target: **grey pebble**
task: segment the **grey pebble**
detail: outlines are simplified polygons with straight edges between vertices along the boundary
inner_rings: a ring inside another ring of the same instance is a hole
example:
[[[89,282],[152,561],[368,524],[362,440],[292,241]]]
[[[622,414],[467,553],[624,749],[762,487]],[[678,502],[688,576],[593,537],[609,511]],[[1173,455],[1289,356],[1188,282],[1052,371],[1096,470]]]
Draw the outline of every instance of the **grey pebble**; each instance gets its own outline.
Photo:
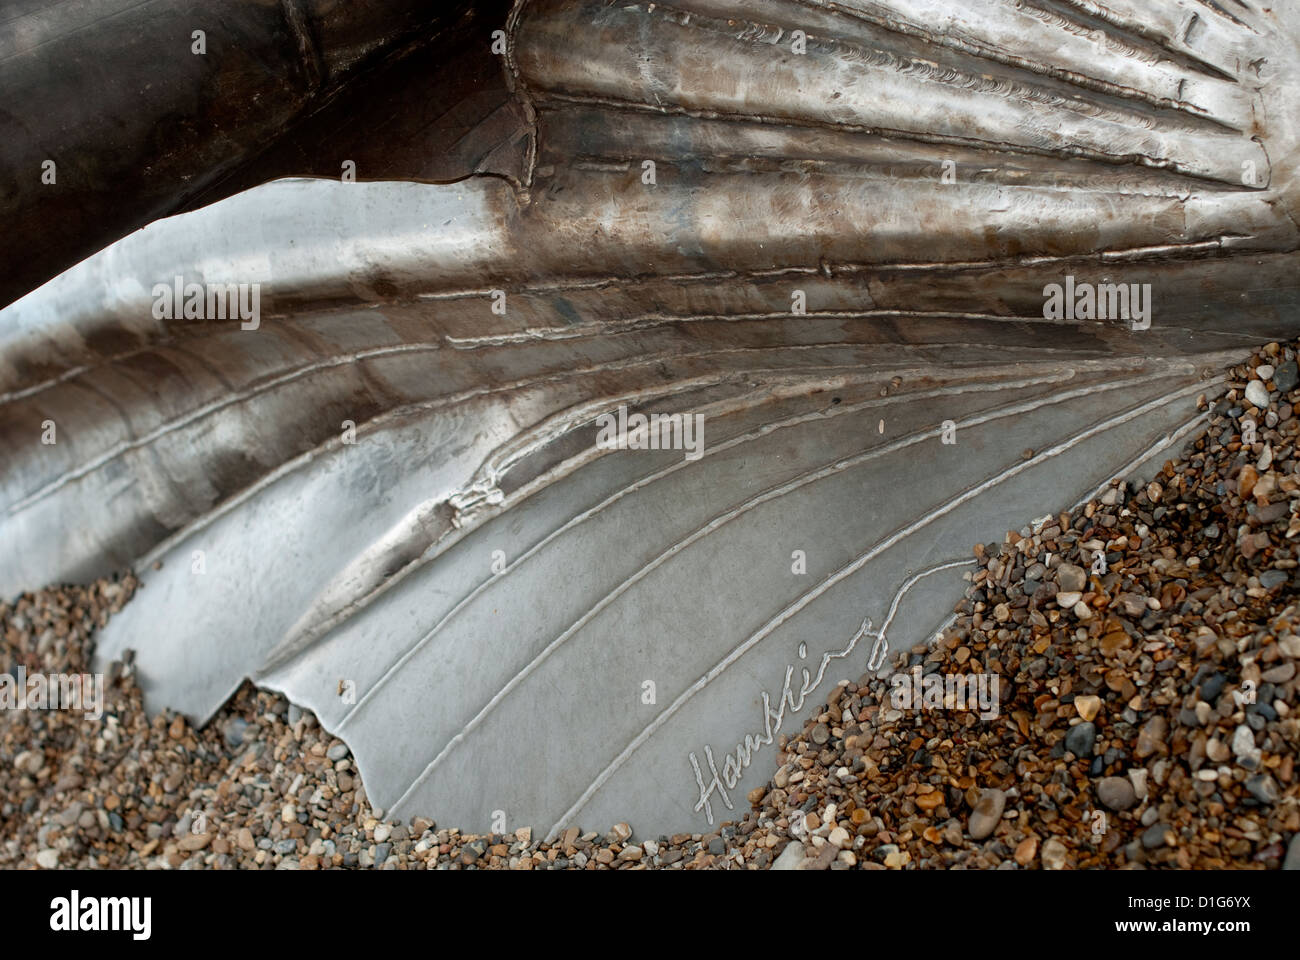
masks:
[[[982,792],[969,818],[968,832],[973,840],[982,840],[992,834],[1000,819],[1005,806],[1005,794],[1000,789],[987,789]]]
[[[1292,836],[1288,850],[1282,865],[1282,870],[1287,870],[1300,871],[1300,832]]]
[[[1287,581],[1287,571],[1281,570],[1265,570],[1260,576],[1260,586],[1270,592],[1274,587],[1279,587]],[[1287,506],[1282,503],[1278,506]]]
[[[1291,392],[1300,380],[1300,370],[1295,360],[1283,362],[1277,366],[1272,379],[1277,389],[1283,393]]]
[[[1142,845],[1147,849],[1153,849],[1165,844],[1166,838],[1173,833],[1172,828],[1167,824],[1161,823],[1157,823],[1146,830],[1142,835]]]
[[[1270,774],[1260,774],[1248,778],[1245,782],[1246,789],[1258,800],[1262,803],[1270,805],[1275,804],[1280,798],[1280,793],[1277,783]]]
[[[1079,758],[1087,759],[1092,756],[1095,741],[1096,729],[1093,723],[1084,721],[1070,728],[1065,738],[1065,748]]]
[[[236,716],[229,719],[223,727],[223,737],[228,747],[236,749],[242,746],[249,723],[241,717]]]
[[[1135,790],[1128,778],[1120,777],[1106,777],[1097,784],[1097,793],[1099,801],[1112,810],[1121,811],[1131,808],[1137,801]]]

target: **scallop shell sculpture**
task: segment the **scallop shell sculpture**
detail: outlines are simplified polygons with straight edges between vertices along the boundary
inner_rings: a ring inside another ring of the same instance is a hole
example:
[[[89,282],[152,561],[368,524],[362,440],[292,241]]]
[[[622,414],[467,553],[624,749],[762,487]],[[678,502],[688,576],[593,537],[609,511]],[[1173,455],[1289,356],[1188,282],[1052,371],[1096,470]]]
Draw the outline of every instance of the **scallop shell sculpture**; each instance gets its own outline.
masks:
[[[209,124],[151,180],[89,183],[95,143],[71,143],[48,195],[13,199],[17,222],[67,189],[118,214],[88,219],[77,240],[104,248],[0,311],[0,595],[136,568],[144,588],[99,639],[104,663],[133,648],[148,702],[207,720],[244,679],[285,693],[353,747],[371,800],[397,818],[424,813],[471,830],[506,821],[547,831],[627,820],[647,834],[702,829],[747,810],[746,793],[767,780],[778,746],[840,679],[855,678],[935,635],[961,594],[970,546],[1064,509],[1162,460],[1204,423],[1196,398],[1220,391],[1222,366],[1252,344],[1300,332],[1297,130],[1300,12],[1249,0],[682,0],[673,4],[562,0],[460,6],[421,33],[420,6],[358,53],[315,2],[298,0],[261,26],[267,65],[285,64],[285,130],[252,128],[233,97],[268,79],[219,54],[228,24],[207,16],[208,61],[175,74]],[[27,71],[83,41],[63,33],[52,54],[32,45],[54,13],[19,13],[0,38]],[[33,240],[33,286],[80,249],[53,236]],[[0,166],[27,163],[32,134],[0,145]],[[204,20],[197,4],[170,4],[181,24]]]

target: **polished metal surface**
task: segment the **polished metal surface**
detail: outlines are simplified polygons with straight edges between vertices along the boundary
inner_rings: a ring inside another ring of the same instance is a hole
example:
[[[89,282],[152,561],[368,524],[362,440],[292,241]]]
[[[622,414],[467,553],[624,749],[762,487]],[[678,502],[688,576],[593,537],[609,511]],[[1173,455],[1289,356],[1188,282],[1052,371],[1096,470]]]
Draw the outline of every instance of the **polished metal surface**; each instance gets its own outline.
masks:
[[[134,647],[148,700],[207,719],[244,678],[285,692],[353,746],[371,799],[397,816],[424,813],[468,829],[507,825],[601,829],[625,818],[647,835],[691,829],[744,812],[746,791],[768,779],[779,735],[798,726],[832,685],[881,664],[883,650],[924,642],[949,616],[971,546],[1063,509],[1172,449],[1201,423],[1195,398],[1220,390],[1220,367],[1248,345],[1298,331],[1297,13],[1225,1],[691,0],[673,5],[536,0],[502,11],[505,53],[492,52],[491,23],[475,23],[461,56],[496,67],[508,104],[489,91],[460,140],[482,146],[448,184],[282,178],[136,231],[0,312],[0,595],[135,566],[145,588],[101,637],[102,660]],[[703,417],[699,449],[603,449],[600,416],[624,411]],[[257,321],[158,317],[156,288],[197,283],[259,285]],[[1147,316],[1092,318],[1046,309],[1051,285],[1135,284]]]

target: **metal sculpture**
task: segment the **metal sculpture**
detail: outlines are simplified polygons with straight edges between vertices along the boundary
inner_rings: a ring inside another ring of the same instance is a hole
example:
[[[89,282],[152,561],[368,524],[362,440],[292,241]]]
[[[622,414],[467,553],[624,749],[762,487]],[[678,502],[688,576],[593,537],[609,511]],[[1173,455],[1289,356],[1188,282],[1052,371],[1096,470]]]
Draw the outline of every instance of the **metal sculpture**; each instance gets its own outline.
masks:
[[[1297,331],[1297,14],[1232,0],[853,0],[683,0],[675,4],[534,0],[489,18],[470,10],[437,34],[463,67],[437,83],[482,110],[413,173],[356,166],[357,180],[281,178],[133,232],[0,312],[1,593],[136,566],[145,588],[100,640],[104,659],[134,647],[149,700],[206,719],[244,678],[285,692],[353,746],[370,796],[395,816],[425,813],[474,829],[495,818],[546,829],[627,819],[646,832],[681,830],[739,813],[787,733],[831,684],[885,664],[885,651],[922,643],[947,619],[971,545],[1068,506],[1159,457],[1200,425],[1196,399],[1219,389],[1221,364],[1249,344]],[[217,184],[250,186],[262,176],[338,170],[326,132],[365,119],[369,95],[402,96],[372,78],[295,133]],[[292,167],[308,142],[318,169]],[[6,157],[33,158],[21,136]]]

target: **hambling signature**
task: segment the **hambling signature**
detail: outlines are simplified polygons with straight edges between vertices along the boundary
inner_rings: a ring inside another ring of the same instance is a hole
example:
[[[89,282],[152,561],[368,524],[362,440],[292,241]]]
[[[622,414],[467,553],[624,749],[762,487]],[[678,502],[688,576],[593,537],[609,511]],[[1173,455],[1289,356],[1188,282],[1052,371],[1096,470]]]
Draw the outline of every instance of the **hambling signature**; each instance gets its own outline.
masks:
[[[957,560],[937,565],[910,577],[896,592],[884,623],[879,631],[873,632],[871,618],[867,617],[843,649],[824,653],[815,674],[805,666],[801,668],[802,680],[797,693],[792,685],[796,664],[788,664],[780,693],[777,699],[778,708],[773,709],[771,696],[766,690],[762,691],[763,731],[756,735],[749,732],[726,757],[719,772],[711,746],[704,745],[705,762],[710,776],[707,782],[695,752],[688,754],[699,792],[699,798],[694,808],[696,812],[703,810],[711,826],[714,822],[711,798],[716,792],[728,810],[735,809],[728,791],[734,790],[744,771],[751,764],[756,751],[773,743],[789,711],[798,714],[808,698],[821,684],[831,661],[849,657],[864,637],[875,637],[867,666],[873,672],[881,667],[888,652],[887,633],[903,597],[914,584],[926,576],[944,570],[971,564],[973,560]],[[800,661],[807,659],[807,645],[801,641],[798,648]]]

